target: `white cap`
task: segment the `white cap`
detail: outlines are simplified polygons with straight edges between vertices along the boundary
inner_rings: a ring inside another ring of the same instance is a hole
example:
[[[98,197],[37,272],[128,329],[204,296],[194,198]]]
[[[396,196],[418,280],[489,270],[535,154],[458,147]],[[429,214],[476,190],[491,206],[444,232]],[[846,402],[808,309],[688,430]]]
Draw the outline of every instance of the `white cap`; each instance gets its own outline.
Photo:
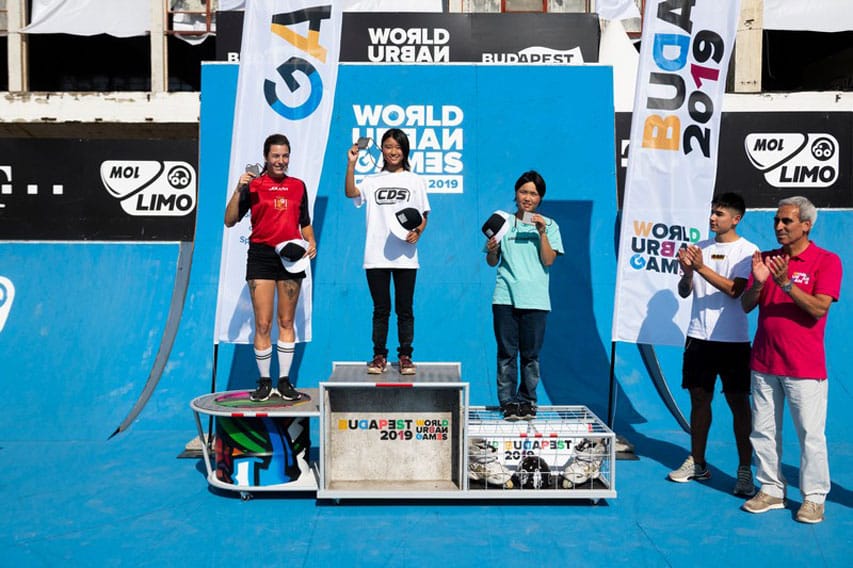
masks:
[[[509,218],[509,213],[498,210],[493,213],[486,221],[483,225],[481,229],[485,236],[489,239],[493,238],[499,243],[510,227]]]
[[[309,246],[308,242],[302,239],[292,239],[278,244],[275,248],[276,253],[280,256],[282,264],[287,271],[291,273],[297,273],[305,271],[309,267],[310,259],[306,254]]]
[[[410,231],[422,225],[423,219],[421,212],[417,209],[410,206],[407,202],[402,202],[395,211],[394,216],[389,228],[391,233],[396,237],[405,241]]]

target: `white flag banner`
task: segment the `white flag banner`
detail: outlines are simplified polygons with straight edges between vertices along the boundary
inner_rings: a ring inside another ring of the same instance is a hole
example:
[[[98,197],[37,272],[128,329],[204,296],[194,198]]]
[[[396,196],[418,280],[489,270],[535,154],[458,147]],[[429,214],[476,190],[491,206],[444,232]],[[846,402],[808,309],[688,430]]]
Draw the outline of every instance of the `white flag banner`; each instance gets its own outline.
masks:
[[[635,98],[635,90],[639,56],[630,38],[620,20],[608,22],[602,33],[599,45],[599,64],[612,66],[613,74],[614,107],[616,112],[631,112]]]
[[[339,55],[342,7],[339,2],[310,0],[254,0],[246,3],[229,170],[225,200],[229,198],[247,165],[263,162],[263,141],[272,133],[286,134],[291,144],[291,155],[288,173],[304,181],[308,190],[313,225],[313,207],[321,174],[333,107]],[[251,225],[248,215],[233,228],[224,230],[219,282],[215,337],[217,342],[250,343],[254,330],[252,307],[245,278],[246,258]],[[297,342],[311,341],[312,280],[309,266],[301,291],[294,324]]]
[[[404,3],[399,0],[335,0],[335,3],[341,3],[344,11],[376,11],[399,12],[442,12],[442,0],[406,0]],[[246,0],[220,0],[219,9],[223,11],[244,10],[246,2]]]
[[[646,2],[620,230],[612,340],[661,345],[683,345],[691,304],[678,299],[676,290],[680,272],[677,257],[679,249],[706,237],[716,173],[721,109],[729,60],[733,49],[739,13],[739,0],[650,0]]]
[[[54,34],[61,33],[85,36],[104,34],[122,38],[147,35],[151,28],[151,2],[144,0],[33,0],[31,7],[31,19],[29,25],[22,30],[26,33],[35,34]]]
[[[223,11],[227,11],[244,10],[246,2],[245,0],[220,0],[218,10]]]
[[[404,3],[399,0],[347,0],[344,4],[343,11],[362,12],[442,12],[442,4],[441,0],[406,0]]]
[[[607,20],[615,21],[641,17],[635,0],[597,0],[595,4],[595,8],[600,17]]]
[[[853,30],[853,13],[851,0],[821,0],[817,2],[813,0],[764,0],[763,13],[763,28],[772,30],[811,31],[831,33]]]

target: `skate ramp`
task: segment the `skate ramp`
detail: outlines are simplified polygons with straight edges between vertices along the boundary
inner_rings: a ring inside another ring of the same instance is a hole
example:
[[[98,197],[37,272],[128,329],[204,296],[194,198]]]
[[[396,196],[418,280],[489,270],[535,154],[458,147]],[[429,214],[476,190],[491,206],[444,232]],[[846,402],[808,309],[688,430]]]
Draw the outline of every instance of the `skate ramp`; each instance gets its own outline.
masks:
[[[616,350],[616,432],[634,445],[639,460],[616,462],[616,500],[589,502],[318,502],[313,494],[258,497],[244,504],[236,494],[210,490],[200,461],[176,458],[196,431],[188,401],[210,390],[214,369],[219,388],[251,385],[255,379],[250,347],[213,344],[213,328],[226,179],[228,144],[236,65],[205,74],[198,222],[192,272],[177,337],[155,394],[129,430],[107,441],[145,387],[166,327],[178,260],[178,244],[135,245],[108,243],[4,243],[1,273],[16,289],[0,339],[0,382],[7,401],[0,419],[0,455],[6,473],[0,482],[7,512],[0,524],[4,563],[11,565],[213,565],[244,561],[323,566],[436,566],[473,566],[511,562],[563,563],[579,559],[593,565],[682,566],[707,563],[737,565],[761,563],[844,565],[853,521],[853,454],[845,431],[849,428],[852,294],[849,276],[845,278],[840,301],[830,309],[827,339],[830,379],[828,434],[833,483],[824,524],[809,527],[792,521],[801,496],[797,493],[798,447],[789,422],[785,426],[784,472],[792,483],[789,509],[758,515],[743,513],[731,491],[736,460],[725,403],[717,396],[708,452],[713,477],[706,483],[673,484],[664,477],[683,460],[690,442],[656,394],[634,345],[618,344]],[[461,361],[463,379],[471,383],[471,404],[488,404],[494,400],[494,350],[489,307],[494,275],[482,261],[480,223],[495,208],[512,206],[507,188],[525,167],[558,161],[559,156],[538,157],[532,149],[508,162],[482,169],[501,173],[483,181],[470,208],[455,206],[447,196],[435,197],[416,298],[417,352],[420,360]],[[546,203],[561,227],[567,254],[556,262],[552,280],[553,309],[543,356],[542,403],[589,405],[599,415],[607,411],[610,317],[613,293],[615,195],[569,188],[573,177],[556,175]],[[315,341],[301,348],[296,383],[311,387],[330,375],[332,360],[360,360],[369,349],[369,298],[360,265],[362,220],[341,195],[345,145],[328,150],[327,167],[336,172],[320,190],[316,299],[323,302],[315,321]],[[812,238],[847,261],[853,257],[849,240],[853,219],[849,211],[822,211]],[[773,248],[772,211],[749,211],[740,230],[762,248]],[[655,350],[675,399],[686,413],[687,400],[680,388],[680,348]]]

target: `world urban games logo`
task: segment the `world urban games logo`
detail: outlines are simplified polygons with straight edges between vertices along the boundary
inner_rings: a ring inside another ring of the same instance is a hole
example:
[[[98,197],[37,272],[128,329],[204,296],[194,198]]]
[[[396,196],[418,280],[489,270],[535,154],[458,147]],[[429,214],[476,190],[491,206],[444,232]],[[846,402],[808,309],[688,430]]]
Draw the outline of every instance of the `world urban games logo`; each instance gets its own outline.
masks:
[[[776,188],[823,188],[831,186],[837,181],[839,174],[839,144],[835,137],[826,133],[753,133],[745,137],[745,150],[752,165],[763,173],[767,183]]]
[[[172,161],[151,161],[111,160],[102,162],[100,169],[102,183],[109,194],[120,200],[122,208],[127,214],[135,216],[185,216],[194,210],[196,201],[196,173],[192,166],[186,162]]]

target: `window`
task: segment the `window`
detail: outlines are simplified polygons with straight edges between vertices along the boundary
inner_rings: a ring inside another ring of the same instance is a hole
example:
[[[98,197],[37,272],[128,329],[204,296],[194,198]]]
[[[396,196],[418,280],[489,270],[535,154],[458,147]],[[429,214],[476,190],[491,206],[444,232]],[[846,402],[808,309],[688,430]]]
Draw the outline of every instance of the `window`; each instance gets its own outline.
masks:
[[[547,12],[547,0],[502,0],[502,12]]]
[[[762,91],[853,91],[853,31],[826,33],[807,31],[788,31],[764,30],[763,49]]]

